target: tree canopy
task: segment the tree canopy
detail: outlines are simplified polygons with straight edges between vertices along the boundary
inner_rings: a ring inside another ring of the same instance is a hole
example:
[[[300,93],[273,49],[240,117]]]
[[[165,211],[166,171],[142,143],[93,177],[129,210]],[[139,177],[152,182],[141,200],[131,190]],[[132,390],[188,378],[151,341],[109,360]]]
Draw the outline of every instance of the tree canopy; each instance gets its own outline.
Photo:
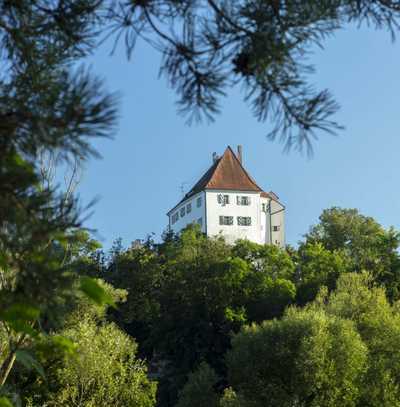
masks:
[[[386,230],[377,222],[373,218],[362,215],[355,209],[345,209],[334,207],[323,211],[320,217],[320,222],[311,228],[305,236],[307,244],[320,244],[324,248],[337,255],[341,254],[345,259],[349,271],[361,272],[368,271],[373,275],[375,280],[385,285],[390,298],[399,299],[399,289],[400,259],[398,250],[400,245],[400,233],[392,228]],[[304,251],[305,247],[301,246],[300,252]],[[324,267],[327,273],[329,267]],[[333,260],[330,267],[334,267]]]
[[[18,397],[34,406],[54,403],[70,405],[79,397],[86,406],[107,404],[148,406],[155,405],[155,380],[157,380],[157,406],[191,405],[226,406],[302,405],[393,406],[400,400],[397,355],[400,341],[397,284],[398,243],[396,239],[389,244],[375,244],[384,235],[395,236],[397,232],[382,226],[354,210],[332,208],[323,212],[320,222],[312,227],[297,248],[260,245],[244,240],[228,245],[222,237],[210,238],[201,233],[197,225],[190,226],[177,235],[166,233],[159,244],[150,238],[124,249],[118,240],[107,255],[88,234],[80,231],[67,249],[53,242],[58,261],[62,258],[73,272],[71,282],[53,298],[52,312],[44,310],[16,348],[11,348],[22,333],[3,323],[0,330],[0,351],[3,358],[14,353],[17,358],[2,391],[18,403]],[[151,381],[144,360],[150,367]]]
[[[144,356],[150,359],[169,360],[169,367],[165,371],[174,376],[172,384],[168,375],[160,381],[160,391],[166,391],[164,398],[174,400],[188,373],[204,360],[220,372],[224,370],[223,357],[230,344],[230,335],[247,322],[259,321],[281,315],[287,305],[295,301],[296,289],[293,281],[294,265],[289,255],[282,250],[274,247],[266,247],[241,240],[235,246],[230,246],[221,238],[210,239],[201,233],[199,227],[193,226],[183,231],[179,237],[168,235],[160,245],[148,240],[142,246],[116,252],[103,274],[113,285],[126,289],[129,293],[127,301],[113,314],[121,327],[137,338]]]
[[[97,155],[92,143],[96,137],[111,137],[117,125],[117,99],[90,70],[78,65],[104,41],[123,42],[129,58],[138,40],[145,41],[161,53],[160,71],[178,95],[178,109],[189,121],[212,120],[219,111],[220,100],[232,85],[243,84],[244,96],[259,121],[272,121],[271,139],[279,138],[288,147],[308,148],[321,130],[332,134],[342,127],[333,119],[338,106],[328,90],[316,90],[309,79],[314,67],[306,60],[309,52],[337,30],[353,22],[388,30],[394,39],[399,26],[400,8],[396,2],[381,0],[304,1],[146,0],[119,1],[115,0],[0,0],[0,407],[23,403],[46,405],[72,405],[78,398],[83,406],[116,404],[148,407],[155,404],[155,384],[149,379],[143,356],[158,366],[159,405],[188,404],[192,397],[211,406],[221,396],[221,406],[265,405],[267,391],[274,396],[272,404],[383,406],[399,405],[399,272],[399,234],[352,210],[332,209],[325,211],[297,249],[262,246],[243,241],[230,246],[221,239],[208,239],[192,226],[178,236],[167,234],[161,244],[148,240],[138,247],[114,249],[108,259],[81,225],[84,213],[76,196],[44,179],[42,156],[47,155],[58,164],[78,166]],[[122,291],[98,280],[102,278]],[[127,295],[126,302],[116,306]]]
[[[95,137],[110,136],[116,124],[117,114],[115,96],[105,91],[101,82],[87,71],[73,66],[78,60],[89,53],[95,37],[94,12],[98,5],[95,1],[37,1],[0,1],[0,8],[0,265],[0,322],[5,333],[7,345],[0,357],[0,386],[5,385],[17,359],[24,364],[37,365],[29,351],[34,341],[46,334],[57,319],[62,319],[64,306],[73,296],[78,277],[73,265],[76,254],[69,251],[81,238],[82,212],[75,197],[44,181],[40,169],[40,156],[44,153],[58,157],[59,163],[82,162],[96,154],[91,143]],[[99,302],[108,302],[105,292],[89,277],[81,280],[81,290]]]
[[[388,302],[384,289],[375,285],[369,274],[346,273],[339,277],[336,289],[329,294],[326,289],[322,289],[318,297],[305,307],[289,307],[282,318],[245,326],[232,338],[232,349],[228,351],[226,358],[227,370],[227,381],[218,383],[209,367],[202,366],[190,376],[181,394],[179,405],[184,405],[188,395],[202,394],[203,400],[213,400],[216,394],[220,395],[219,405],[226,407],[291,406],[296,405],[305,407],[341,405],[359,407],[397,406],[400,402],[399,385],[398,343],[400,339],[398,306]]]

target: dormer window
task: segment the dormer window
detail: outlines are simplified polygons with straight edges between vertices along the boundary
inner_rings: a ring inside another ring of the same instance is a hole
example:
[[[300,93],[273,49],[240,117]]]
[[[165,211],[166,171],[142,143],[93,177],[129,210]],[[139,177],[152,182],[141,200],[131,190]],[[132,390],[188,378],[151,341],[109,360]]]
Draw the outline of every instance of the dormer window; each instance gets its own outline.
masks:
[[[238,194],[237,199],[237,205],[247,206],[251,204],[251,198],[248,196],[239,196]]]

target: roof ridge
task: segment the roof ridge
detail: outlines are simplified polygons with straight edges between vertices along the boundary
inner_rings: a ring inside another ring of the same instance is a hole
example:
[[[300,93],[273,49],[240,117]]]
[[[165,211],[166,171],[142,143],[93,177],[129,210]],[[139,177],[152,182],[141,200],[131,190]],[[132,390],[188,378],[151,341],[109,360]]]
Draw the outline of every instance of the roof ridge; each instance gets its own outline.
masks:
[[[213,181],[213,178],[221,165],[222,165],[224,159],[227,159],[227,152],[230,152],[231,156],[233,157],[235,162],[239,165],[240,169],[244,174],[247,178],[250,183],[254,186],[256,190],[262,191],[262,190],[256,182],[250,175],[238,158],[233,150],[230,145],[228,145],[223,154],[218,160],[217,164],[214,169],[208,181],[204,186],[205,190],[206,188],[213,189],[219,189],[221,188],[210,187],[210,183],[211,185]],[[238,189],[236,188],[231,188],[234,189]],[[227,188],[223,188],[221,189],[225,189]],[[253,188],[249,189],[252,190]]]
[[[263,191],[247,171],[229,144],[222,155],[222,156],[215,160],[207,170],[194,185],[184,196],[174,208],[180,204],[198,193],[207,189],[210,190],[226,190],[256,192],[261,192]]]
[[[248,172],[245,168],[242,163],[237,156],[229,144],[228,147],[231,151],[236,160],[239,164],[241,168],[245,173],[251,182],[258,188],[259,188],[261,192],[263,189],[260,187],[259,186],[253,178]]]

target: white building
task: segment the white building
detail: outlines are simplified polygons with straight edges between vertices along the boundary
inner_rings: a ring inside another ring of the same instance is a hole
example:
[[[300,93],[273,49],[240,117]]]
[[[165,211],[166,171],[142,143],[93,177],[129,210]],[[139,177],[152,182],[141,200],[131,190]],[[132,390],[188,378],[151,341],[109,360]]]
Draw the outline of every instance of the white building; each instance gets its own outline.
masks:
[[[229,146],[220,158],[214,152],[212,165],[177,205],[168,212],[169,222],[169,228],[177,233],[192,222],[200,224],[202,231],[209,236],[214,236],[220,234],[224,236],[227,242],[232,243],[238,239],[246,239],[261,244],[275,244],[283,247],[285,243],[284,217],[285,209],[283,204],[279,202],[279,198],[272,192],[267,193],[262,190],[242,166],[242,150],[240,145],[236,156]]]

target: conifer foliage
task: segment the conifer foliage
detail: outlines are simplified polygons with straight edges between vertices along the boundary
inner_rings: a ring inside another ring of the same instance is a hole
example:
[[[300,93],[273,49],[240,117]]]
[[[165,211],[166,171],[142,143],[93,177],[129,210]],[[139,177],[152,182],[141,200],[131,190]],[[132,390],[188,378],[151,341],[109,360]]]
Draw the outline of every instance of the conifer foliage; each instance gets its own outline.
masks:
[[[181,237],[169,236],[160,247],[151,243],[115,256],[105,267],[98,252],[96,261],[86,253],[94,245],[82,229],[82,212],[75,196],[43,181],[39,158],[45,153],[57,158],[58,164],[81,163],[96,155],[92,139],[112,136],[117,120],[116,99],[90,71],[78,64],[99,45],[99,40],[111,40],[116,47],[122,38],[129,58],[139,38],[162,53],[160,70],[178,95],[178,109],[189,121],[212,120],[220,109],[220,100],[232,85],[243,84],[244,96],[259,121],[272,120],[270,139],[280,138],[287,147],[310,148],[312,139],[322,131],[333,133],[342,127],[332,117],[339,107],[328,90],[316,90],[309,81],[313,68],[306,60],[309,51],[347,23],[366,24],[389,31],[393,39],[400,25],[400,7],[398,2],[386,0],[237,0],[0,0],[0,406],[10,406],[13,396],[10,379],[16,367],[33,371],[44,380],[46,374],[34,351],[41,343],[70,354],[85,328],[94,335],[99,331],[125,343],[125,353],[114,355],[126,377],[141,379],[134,398],[124,393],[124,400],[146,406],[154,405],[155,386],[147,381],[144,365],[135,358],[136,345],[113,325],[99,326],[103,321],[60,332],[70,333],[71,338],[51,334],[61,327],[75,301],[83,293],[99,305],[114,305],[114,300],[91,275],[106,270],[110,281],[118,286],[133,288],[126,304],[113,314],[119,325],[140,339],[139,350],[148,357],[158,353],[174,363],[173,377],[162,377],[174,402],[190,371],[200,365],[204,373],[191,375],[192,384],[181,392],[183,406],[198,383],[204,383],[213,394],[204,400],[214,400],[223,380],[230,379],[232,387],[225,389],[222,405],[265,405],[265,398],[253,399],[252,388],[281,380],[280,372],[268,372],[272,381],[247,382],[253,371],[241,379],[236,363],[252,341],[264,335],[277,338],[287,329],[285,340],[304,341],[304,347],[292,347],[284,357],[311,365],[315,376],[295,376],[310,386],[305,393],[293,393],[291,398],[277,398],[282,403],[311,406],[326,403],[319,396],[347,405],[399,405],[399,374],[388,355],[398,359],[397,307],[388,303],[381,287],[369,292],[365,282],[357,284],[357,295],[375,305],[362,313],[339,304],[352,304],[352,297],[343,295],[347,281],[341,274],[370,272],[376,284],[384,286],[391,302],[399,299],[399,235],[394,230],[384,231],[378,225],[352,211],[331,210],[323,215],[320,226],[313,229],[298,251],[283,251],[240,242],[233,248],[218,240],[209,241],[197,231],[189,228]],[[296,302],[301,305],[314,299],[322,284],[333,290],[339,280],[339,290],[324,307],[286,312],[281,322],[269,322],[236,335],[226,368],[224,356],[230,345],[231,334],[246,324],[282,316],[287,305]],[[316,386],[326,389],[328,383],[322,375],[325,361],[307,357],[320,348],[333,366],[327,380],[337,385],[335,394],[317,392]],[[61,379],[74,390],[83,376],[74,376],[78,365],[71,364]],[[128,358],[140,370],[138,377],[122,363]],[[335,346],[343,348],[344,361],[328,352]],[[332,332],[344,333],[340,344]],[[386,332],[386,342],[378,340],[380,332]],[[385,318],[377,319],[374,312],[377,308]],[[122,394],[115,385],[114,397]],[[104,389],[99,377],[97,389]],[[351,219],[352,229],[344,228]],[[366,306],[360,300],[355,308]],[[341,372],[348,374],[345,384]],[[141,393],[142,384],[149,392]],[[264,362],[272,356],[266,352]]]
[[[33,342],[46,332],[46,325],[60,314],[58,305],[71,295],[72,284],[75,279],[66,255],[79,233],[81,215],[76,198],[42,182],[38,157],[43,153],[56,154],[62,162],[83,161],[94,154],[90,141],[95,137],[109,136],[116,122],[115,97],[103,90],[100,82],[84,69],[73,69],[73,64],[90,52],[93,44],[99,2],[90,0],[76,1],[0,1],[0,205],[0,322],[7,344],[0,357],[0,386],[5,385],[16,360],[40,370],[29,349]],[[89,294],[103,300],[101,288],[95,284]]]
[[[161,73],[177,93],[179,111],[187,117],[189,122],[204,119],[212,120],[220,109],[220,100],[233,85],[240,84],[244,92],[244,98],[259,121],[269,120],[272,127],[268,137],[281,139],[287,147],[311,148],[311,141],[321,132],[336,133],[341,127],[333,117],[339,106],[327,89],[318,90],[312,84],[310,76],[315,70],[309,59],[309,52],[318,47],[322,47],[325,39],[349,23],[364,24],[380,29],[388,30],[394,38],[400,19],[400,9],[398,2],[381,0],[303,0],[181,0],[133,0],[128,2],[114,0],[109,12],[110,21],[109,32],[116,44],[122,37],[127,47],[128,56],[132,53],[138,39],[144,39],[162,54]]]

